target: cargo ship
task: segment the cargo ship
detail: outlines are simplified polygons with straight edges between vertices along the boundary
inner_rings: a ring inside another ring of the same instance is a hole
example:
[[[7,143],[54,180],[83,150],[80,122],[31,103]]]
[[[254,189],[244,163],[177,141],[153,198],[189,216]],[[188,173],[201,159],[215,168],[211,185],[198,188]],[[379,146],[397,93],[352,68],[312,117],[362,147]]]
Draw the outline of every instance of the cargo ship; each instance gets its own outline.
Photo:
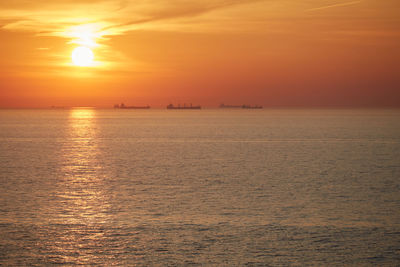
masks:
[[[244,109],[261,109],[264,107],[256,105],[255,106],[245,105],[244,105],[241,107]]]
[[[127,106],[123,103],[119,104],[121,105],[116,104],[115,103],[114,108],[119,109],[150,109],[150,106],[149,105],[145,106]]]
[[[241,108],[244,106],[240,105],[228,105],[222,104],[218,107],[223,108]]]
[[[190,106],[186,106],[184,103],[184,106],[179,106],[181,105],[175,106],[172,104],[170,104],[165,108],[170,109],[201,109],[201,106],[193,106],[191,103]]]
[[[223,108],[234,108],[251,109],[261,109],[264,107],[256,105],[254,106],[248,105],[242,104],[244,105],[228,105],[222,104],[218,107]]]

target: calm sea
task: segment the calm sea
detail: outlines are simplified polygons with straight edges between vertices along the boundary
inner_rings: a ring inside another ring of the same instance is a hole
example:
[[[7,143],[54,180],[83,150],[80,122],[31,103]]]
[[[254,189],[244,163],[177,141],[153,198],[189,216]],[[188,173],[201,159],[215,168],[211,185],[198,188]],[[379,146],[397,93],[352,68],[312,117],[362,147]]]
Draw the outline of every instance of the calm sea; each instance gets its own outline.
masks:
[[[400,110],[153,110],[126,110],[76,108],[60,110],[0,110],[0,265],[26,265],[77,264],[111,266],[197,265],[240,266],[342,266],[395,266],[400,264]]]

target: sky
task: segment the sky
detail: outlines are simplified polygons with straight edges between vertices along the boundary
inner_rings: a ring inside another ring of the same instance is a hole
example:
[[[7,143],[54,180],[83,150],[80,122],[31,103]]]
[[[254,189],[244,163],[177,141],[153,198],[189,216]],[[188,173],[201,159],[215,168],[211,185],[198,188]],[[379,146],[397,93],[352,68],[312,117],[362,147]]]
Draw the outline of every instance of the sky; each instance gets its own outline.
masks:
[[[266,107],[400,107],[400,4],[398,0],[222,0],[187,1],[183,0],[60,0],[54,1],[0,0],[0,108],[17,107],[83,106],[111,107],[115,104],[164,106],[170,103],[190,103],[213,107],[222,103],[262,105]],[[92,51],[94,59],[83,67],[74,62],[71,55],[76,47],[86,47]]]

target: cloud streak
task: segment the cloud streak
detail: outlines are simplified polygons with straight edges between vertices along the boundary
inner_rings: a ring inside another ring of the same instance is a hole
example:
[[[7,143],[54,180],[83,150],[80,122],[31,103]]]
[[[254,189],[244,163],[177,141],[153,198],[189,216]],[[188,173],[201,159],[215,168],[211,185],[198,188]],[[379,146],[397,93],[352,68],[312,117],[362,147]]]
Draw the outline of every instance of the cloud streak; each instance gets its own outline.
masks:
[[[18,30],[33,31],[42,35],[57,35],[68,27],[86,24],[97,24],[102,26],[102,31],[108,35],[118,35],[135,29],[133,26],[148,24],[155,22],[200,16],[209,12],[238,5],[248,4],[263,1],[261,0],[221,0],[194,2],[190,2],[179,0],[168,1],[160,0],[150,2],[145,0],[134,1],[109,1],[111,0],[99,1],[92,0],[80,1],[66,0],[48,4],[44,0],[41,6],[39,0],[26,6],[23,1],[17,0],[10,4],[2,4],[0,7],[0,19],[3,23],[2,28],[10,30]]]
[[[312,8],[305,11],[309,12],[321,10],[330,9],[330,8],[341,7],[353,5],[358,4],[364,1],[360,0],[359,1],[355,1],[342,3],[334,4],[320,7]]]
[[[232,1],[223,1],[219,2],[217,1],[209,2],[205,2],[194,4],[178,5],[177,9],[176,7],[171,9],[167,8],[163,10],[149,16],[145,18],[134,20],[129,21],[118,25],[111,26],[108,28],[114,28],[135,25],[165,20],[173,19],[177,19],[187,17],[195,17],[212,11],[221,9],[237,5],[249,4],[255,2],[259,2],[262,0],[249,0],[245,1],[241,0],[234,0]]]
[[[122,35],[142,28],[161,31],[168,29],[178,31],[182,30],[182,24],[195,25],[202,16],[215,11],[240,5],[262,2],[264,0],[205,0],[197,2],[180,0],[146,0],[126,1],[104,0],[62,0],[50,2],[42,0],[27,3],[21,0],[0,3],[0,29],[11,31],[20,31],[32,33],[39,37],[44,37],[48,36],[67,39],[66,44],[85,46],[101,51],[101,55],[115,53],[106,43],[113,36]],[[42,44],[35,49],[39,51],[44,50]],[[201,26],[197,25],[191,29],[195,31]],[[121,61],[122,55],[114,63]],[[113,60],[108,55],[108,61]],[[102,60],[106,63],[104,57]]]
[[[363,36],[376,36],[371,31],[397,35],[397,27],[379,29],[380,25],[388,25],[398,22],[397,14],[390,17],[386,11],[383,18],[381,8],[388,4],[396,5],[395,0],[388,0],[385,5],[377,0],[322,1],[326,4],[321,7],[321,0],[298,1],[294,0],[204,0],[200,1],[182,0],[61,0],[54,1],[40,0],[33,1],[17,0],[0,2],[0,32],[22,31],[31,36],[44,37],[40,41],[52,39],[50,44],[45,42],[35,44],[35,48],[46,47],[53,47],[52,42],[62,43],[57,49],[65,52],[73,46],[87,46],[93,49],[97,49],[98,55],[107,55],[107,60],[116,62],[124,58],[123,49],[129,52],[130,46],[113,43],[112,39],[117,40],[116,36],[131,37],[136,30],[138,35],[150,31],[154,31],[150,35],[154,36],[164,31],[175,34],[198,33],[241,36],[251,35],[258,39],[253,43],[259,43],[259,39],[269,38],[273,45],[277,40],[290,39],[293,43],[305,40],[349,40],[348,32],[363,32]],[[382,22],[374,28],[370,27],[371,23],[365,23],[366,18],[381,18]],[[117,49],[122,55],[115,59],[108,55],[116,54]],[[315,11],[325,11],[323,17]],[[335,8],[344,7],[339,14]],[[334,13],[334,16],[324,16]],[[113,49],[107,45],[114,45]]]

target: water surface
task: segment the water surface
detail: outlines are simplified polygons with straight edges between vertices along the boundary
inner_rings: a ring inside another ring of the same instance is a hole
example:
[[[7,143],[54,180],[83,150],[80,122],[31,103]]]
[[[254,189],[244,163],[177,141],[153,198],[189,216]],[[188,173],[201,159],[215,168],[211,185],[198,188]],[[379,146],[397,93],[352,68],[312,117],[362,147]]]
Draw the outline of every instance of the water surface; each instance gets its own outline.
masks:
[[[349,265],[394,266],[400,264],[400,110],[113,110],[76,108],[61,110],[0,110],[0,264],[13,265],[81,264],[90,265],[207,265],[294,266],[312,265],[321,266]]]

